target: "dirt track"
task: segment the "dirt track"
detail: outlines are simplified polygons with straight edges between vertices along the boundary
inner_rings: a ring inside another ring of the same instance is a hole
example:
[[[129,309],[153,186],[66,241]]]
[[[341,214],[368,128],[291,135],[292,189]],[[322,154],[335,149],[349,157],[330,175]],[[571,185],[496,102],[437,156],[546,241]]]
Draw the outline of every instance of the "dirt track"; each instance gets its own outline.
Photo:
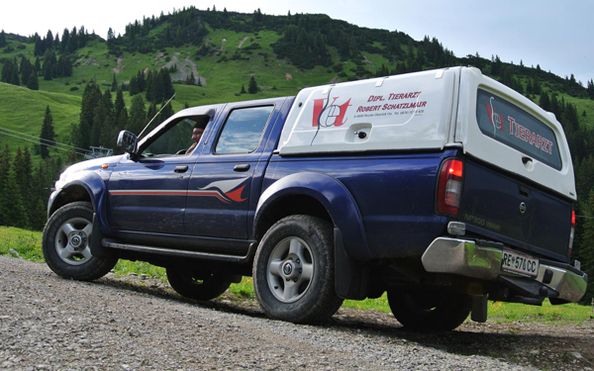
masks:
[[[518,369],[533,368],[556,369],[591,369],[594,362],[594,321],[578,326],[557,326],[510,324],[503,325],[466,323],[457,332],[428,335],[406,333],[395,319],[385,314],[341,309],[330,326],[306,326],[265,319],[253,300],[233,301],[227,296],[210,303],[197,303],[184,300],[160,282],[132,277],[115,277],[110,275],[93,283],[85,283],[60,279],[44,265],[0,256],[0,369],[304,369]]]

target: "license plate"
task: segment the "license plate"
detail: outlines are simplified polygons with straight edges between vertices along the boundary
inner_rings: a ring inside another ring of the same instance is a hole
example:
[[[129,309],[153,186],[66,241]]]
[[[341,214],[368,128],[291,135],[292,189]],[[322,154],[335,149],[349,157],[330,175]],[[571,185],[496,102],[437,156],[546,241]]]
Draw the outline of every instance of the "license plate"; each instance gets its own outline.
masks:
[[[509,272],[517,273],[531,277],[537,276],[538,272],[539,264],[539,260],[531,257],[507,250],[503,250],[503,256],[501,266],[502,270]]]

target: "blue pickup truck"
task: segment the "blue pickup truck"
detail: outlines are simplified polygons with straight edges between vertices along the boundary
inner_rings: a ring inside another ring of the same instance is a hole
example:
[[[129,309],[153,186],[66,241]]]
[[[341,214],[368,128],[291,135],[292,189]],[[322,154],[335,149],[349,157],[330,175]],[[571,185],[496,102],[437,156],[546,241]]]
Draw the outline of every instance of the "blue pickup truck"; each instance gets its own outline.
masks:
[[[48,221],[44,230],[43,250],[48,266],[61,277],[91,281],[109,273],[118,259],[142,260],[165,268],[170,285],[181,295],[201,301],[215,298],[244,276],[252,276],[257,299],[268,317],[301,323],[322,322],[334,314],[345,298],[357,300],[386,294],[393,314],[407,329],[427,331],[456,329],[470,314],[474,321],[486,321],[488,300],[540,305],[546,297],[554,304],[579,301],[585,291],[588,278],[572,255],[576,196],[572,162],[562,127],[555,117],[516,92],[468,67],[458,67],[301,89],[297,96],[200,106],[181,110],[141,138],[124,130],[117,139],[126,154],[82,162],[67,168],[60,176],[48,204]],[[192,142],[192,130],[204,132],[199,141]]]

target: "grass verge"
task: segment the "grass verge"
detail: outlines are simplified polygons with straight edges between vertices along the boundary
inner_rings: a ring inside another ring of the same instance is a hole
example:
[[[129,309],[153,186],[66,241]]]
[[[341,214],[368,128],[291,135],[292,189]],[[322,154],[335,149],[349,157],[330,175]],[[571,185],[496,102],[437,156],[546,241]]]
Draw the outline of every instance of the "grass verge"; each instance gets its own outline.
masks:
[[[582,323],[594,319],[593,307],[576,304],[568,304],[560,306],[553,306],[547,301],[541,306],[533,306],[511,303],[489,302],[489,321],[500,323],[527,321],[533,322],[556,323],[560,322],[571,323]],[[41,232],[30,231],[17,228],[0,226],[0,255],[6,255],[20,258],[36,262],[43,262],[43,256],[41,250]],[[142,274],[159,279],[166,282],[165,269],[143,262],[135,262],[124,260],[120,260],[114,269],[116,275],[126,275],[131,273]],[[385,294],[376,299],[368,299],[360,301],[346,300],[343,306],[361,310],[369,310],[390,313],[386,295]],[[231,286],[230,292],[239,298],[246,299],[255,299],[251,277],[244,277],[242,281]]]

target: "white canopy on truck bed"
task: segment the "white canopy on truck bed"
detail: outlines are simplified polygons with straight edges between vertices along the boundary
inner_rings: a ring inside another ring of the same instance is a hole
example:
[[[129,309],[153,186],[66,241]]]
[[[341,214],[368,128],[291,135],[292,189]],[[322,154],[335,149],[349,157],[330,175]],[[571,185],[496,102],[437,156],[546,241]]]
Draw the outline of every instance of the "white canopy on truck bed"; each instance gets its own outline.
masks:
[[[355,151],[443,148],[447,141],[451,117],[455,74],[442,70],[438,70],[308,88],[300,91],[290,112],[281,136],[279,148],[281,155],[290,154]]]
[[[464,152],[507,171],[517,174],[575,200],[576,196],[573,169],[568,146],[562,127],[553,114],[543,110],[527,98],[481,73],[478,69],[470,67],[457,67],[307,88],[299,92],[288,115],[279,143],[279,155],[301,155],[327,153],[344,153],[376,151],[419,150],[438,150],[451,146],[462,147]]]

